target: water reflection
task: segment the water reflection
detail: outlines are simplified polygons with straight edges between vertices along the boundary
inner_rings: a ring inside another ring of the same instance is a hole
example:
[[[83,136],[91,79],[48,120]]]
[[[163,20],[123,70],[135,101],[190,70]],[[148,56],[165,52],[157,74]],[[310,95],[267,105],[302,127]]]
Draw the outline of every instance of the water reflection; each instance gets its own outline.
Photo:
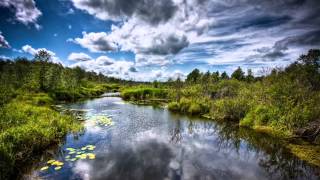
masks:
[[[40,172],[34,169],[32,175],[46,179],[128,179],[132,180],[139,179],[181,179],[185,180],[198,179],[286,179],[318,179],[316,168],[309,166],[302,161],[294,157],[283,148],[283,143],[264,134],[258,134],[250,130],[229,124],[220,124],[196,118],[192,118],[171,113],[164,109],[147,106],[140,106],[124,103],[120,98],[112,97],[106,97],[71,105],[67,108],[80,109],[89,109],[85,115],[88,120],[92,116],[105,115],[112,118],[114,125],[110,127],[98,127],[89,120],[84,123],[86,128],[81,136],[68,135],[65,143],[54,156],[58,159],[63,157],[67,147],[79,148],[86,144],[95,144],[96,159],[91,161],[80,160],[72,164],[68,164],[59,172]],[[40,166],[44,162],[39,162],[35,167]]]

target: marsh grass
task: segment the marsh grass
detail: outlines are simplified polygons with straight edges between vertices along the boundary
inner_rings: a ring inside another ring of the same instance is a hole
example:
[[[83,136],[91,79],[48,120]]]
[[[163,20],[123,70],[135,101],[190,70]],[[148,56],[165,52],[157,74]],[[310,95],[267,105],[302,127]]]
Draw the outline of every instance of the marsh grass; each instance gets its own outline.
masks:
[[[137,101],[141,100],[154,99],[163,99],[167,98],[168,94],[168,91],[165,89],[160,88],[144,87],[131,87],[129,88],[123,89],[121,92],[121,97],[125,100]]]
[[[19,166],[25,163],[33,156],[40,153],[42,150],[51,145],[60,142],[62,137],[71,131],[77,131],[81,129],[81,125],[75,121],[73,117],[68,115],[63,115],[50,108],[50,106],[54,101],[48,94],[42,93],[32,93],[30,94],[23,94],[12,100],[0,109],[0,161],[1,175],[0,179],[5,179],[13,176],[17,174]]]

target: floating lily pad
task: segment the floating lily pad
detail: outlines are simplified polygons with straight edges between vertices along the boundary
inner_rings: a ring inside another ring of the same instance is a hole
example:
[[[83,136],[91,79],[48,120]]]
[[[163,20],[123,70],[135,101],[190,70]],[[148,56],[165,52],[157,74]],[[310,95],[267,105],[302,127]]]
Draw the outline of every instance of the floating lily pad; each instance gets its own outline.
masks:
[[[53,169],[55,170],[59,170],[63,167],[60,166],[58,166]]]
[[[56,161],[52,159],[46,162],[49,164],[51,164]]]
[[[47,166],[42,167],[40,170],[43,171],[48,170],[49,167]]]
[[[72,151],[76,151],[75,150],[74,148],[66,148],[66,150]]]

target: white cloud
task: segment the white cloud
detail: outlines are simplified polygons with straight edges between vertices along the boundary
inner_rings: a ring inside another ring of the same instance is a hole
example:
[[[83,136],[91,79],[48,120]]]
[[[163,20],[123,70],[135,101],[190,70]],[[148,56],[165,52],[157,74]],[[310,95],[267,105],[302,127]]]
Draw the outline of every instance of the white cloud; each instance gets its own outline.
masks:
[[[70,55],[69,53],[68,60],[75,61],[89,61],[93,59],[88,55],[84,53],[71,53]]]
[[[10,48],[10,46],[8,42],[4,37],[2,34],[1,30],[0,32],[0,48]]]
[[[80,45],[81,46],[88,49],[92,52],[103,52],[112,51],[116,49],[117,47],[116,43],[109,39],[108,35],[104,32],[99,32],[97,33],[93,32],[89,33],[83,32],[83,38],[79,38],[71,39],[67,40],[70,42],[70,41]]]
[[[34,0],[1,0],[0,3],[0,7],[12,8],[14,11],[16,20],[26,25],[30,24],[34,24],[37,29],[40,29],[40,26],[36,23],[38,19],[42,14],[40,10],[36,7],[36,4]]]
[[[121,60],[114,60],[106,56],[100,56],[100,57],[86,61],[80,61],[71,65],[71,67],[80,67],[88,71],[93,71],[98,73],[102,73],[105,75],[119,78],[128,79],[135,73],[132,68],[134,68],[134,63],[129,61]]]
[[[57,57],[55,53],[51,51],[46,49],[47,48],[41,48],[35,49],[31,46],[29,45],[25,45],[22,47],[22,51],[29,54],[33,56],[41,50],[47,51],[51,56],[51,61],[54,63],[58,63],[63,64],[63,62]]]
[[[72,0],[74,7],[103,20],[121,21],[120,25],[111,27],[111,32],[105,32],[93,33],[101,35],[101,41],[107,46],[111,44],[117,48],[98,48],[101,42],[87,41],[87,35],[92,33],[86,33],[81,37],[73,40],[77,43],[93,52],[102,52],[108,50],[132,51],[135,55],[135,66],[139,67],[154,66],[167,66],[175,64],[193,63],[194,66],[201,65],[213,67],[213,70],[219,69],[223,66],[225,70],[231,70],[239,65],[253,69],[267,66],[290,63],[309,48],[319,47],[319,33],[310,34],[309,38],[287,38],[311,32],[319,32],[320,19],[317,15],[320,9],[319,1],[314,0],[297,3],[291,0],[283,0],[277,3],[273,1],[265,1],[247,0],[243,1],[233,0],[226,1],[208,0],[172,0],[165,1],[173,7],[165,18],[166,13],[157,13],[164,7],[163,2],[150,0],[145,1],[139,0],[134,1],[120,0]],[[291,41],[288,47],[280,52],[274,50],[275,43]],[[148,2],[158,3],[146,10],[144,15],[140,14]],[[269,52],[256,51],[262,48],[269,48]],[[312,37],[312,44],[308,41]]]

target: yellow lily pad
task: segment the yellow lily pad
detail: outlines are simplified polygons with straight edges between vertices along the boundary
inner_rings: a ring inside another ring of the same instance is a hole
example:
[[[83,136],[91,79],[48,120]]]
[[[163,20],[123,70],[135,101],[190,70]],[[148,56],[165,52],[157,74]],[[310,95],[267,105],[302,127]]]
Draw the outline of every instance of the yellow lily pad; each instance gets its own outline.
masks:
[[[49,164],[51,164],[56,161],[52,159],[46,162]]]
[[[42,167],[40,170],[43,171],[47,170],[49,167],[47,166]]]
[[[95,159],[95,154],[91,153],[86,154],[88,155],[89,159]]]
[[[55,170],[59,170],[63,167],[60,166],[58,166],[53,169]]]

